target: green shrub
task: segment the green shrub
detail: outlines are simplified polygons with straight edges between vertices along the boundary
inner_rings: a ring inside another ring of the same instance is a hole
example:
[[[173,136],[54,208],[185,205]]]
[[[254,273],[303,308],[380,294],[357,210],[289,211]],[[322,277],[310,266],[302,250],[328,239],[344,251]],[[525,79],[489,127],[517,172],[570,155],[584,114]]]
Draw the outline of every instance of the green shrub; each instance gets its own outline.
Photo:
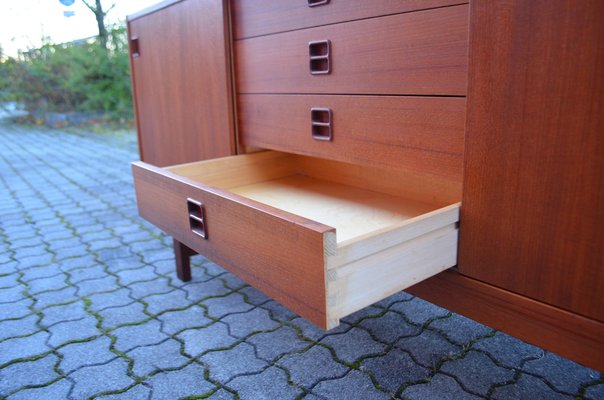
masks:
[[[7,59],[0,64],[0,100],[20,102],[31,115],[48,112],[67,112],[108,113],[112,118],[128,119],[132,118],[132,103],[130,85],[130,76],[126,32],[124,27],[111,30],[107,50],[101,47],[96,39],[66,44],[45,44],[40,48],[20,54],[19,59]]]

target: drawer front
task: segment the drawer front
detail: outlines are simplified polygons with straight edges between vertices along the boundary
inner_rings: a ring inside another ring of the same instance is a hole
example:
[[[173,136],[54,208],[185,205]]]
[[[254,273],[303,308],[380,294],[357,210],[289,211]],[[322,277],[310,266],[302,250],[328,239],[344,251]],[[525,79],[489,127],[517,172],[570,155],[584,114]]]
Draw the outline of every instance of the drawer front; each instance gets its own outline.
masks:
[[[299,95],[239,95],[238,100],[238,117],[240,142],[244,145],[278,150],[355,163],[401,168],[411,172],[433,174],[449,177],[461,181],[466,98],[375,96]],[[331,127],[313,126],[313,119],[320,122],[329,116]],[[329,128],[332,140],[323,140]],[[312,108],[321,110],[313,113]]]
[[[323,4],[316,0],[233,0],[231,3],[234,37],[238,39],[300,29],[305,28],[379,16],[467,3],[463,0],[370,0],[329,0]]]
[[[369,19],[236,41],[235,45],[237,92],[242,93],[297,93],[394,94],[456,95],[462,96],[466,94],[468,34],[468,5],[456,6]],[[329,74],[311,74],[311,67],[318,72],[327,71],[326,59],[310,62],[309,42],[329,41],[329,45],[312,45],[315,58],[329,54]]]
[[[142,162],[133,163],[133,173],[139,211],[140,215],[182,243],[229,270],[276,300],[320,326],[325,326],[324,236],[331,228],[278,210],[204,185]],[[203,238],[190,229],[190,210],[187,203],[188,198],[203,204],[207,239]],[[229,166],[218,163],[215,168],[229,170]]]

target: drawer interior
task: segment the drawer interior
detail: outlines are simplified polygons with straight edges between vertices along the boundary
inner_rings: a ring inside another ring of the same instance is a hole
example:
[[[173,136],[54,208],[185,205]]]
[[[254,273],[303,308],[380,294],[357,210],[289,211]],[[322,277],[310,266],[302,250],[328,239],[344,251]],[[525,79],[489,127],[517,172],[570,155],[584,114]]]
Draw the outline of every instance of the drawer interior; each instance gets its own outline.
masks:
[[[170,172],[241,198],[250,207],[266,210],[295,224],[297,220],[287,216],[292,214],[335,229],[335,233],[327,232],[324,248],[325,288],[327,327],[337,326],[340,318],[456,264],[460,189],[459,184],[434,176],[414,176],[400,170],[375,168],[273,151],[256,153],[169,167]]]

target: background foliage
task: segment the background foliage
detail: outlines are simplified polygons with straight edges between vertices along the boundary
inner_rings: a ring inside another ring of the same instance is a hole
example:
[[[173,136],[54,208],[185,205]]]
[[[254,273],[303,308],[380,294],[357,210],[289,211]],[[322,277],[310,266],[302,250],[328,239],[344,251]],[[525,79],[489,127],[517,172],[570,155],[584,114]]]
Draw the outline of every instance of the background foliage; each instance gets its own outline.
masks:
[[[130,86],[130,75],[127,44],[127,37],[125,27],[110,29],[106,49],[101,46],[98,38],[66,44],[45,44],[40,48],[21,53],[18,58],[8,58],[0,63],[0,100],[19,102],[31,115],[38,115],[48,112],[68,112],[105,113],[114,119],[131,119],[133,114]]]

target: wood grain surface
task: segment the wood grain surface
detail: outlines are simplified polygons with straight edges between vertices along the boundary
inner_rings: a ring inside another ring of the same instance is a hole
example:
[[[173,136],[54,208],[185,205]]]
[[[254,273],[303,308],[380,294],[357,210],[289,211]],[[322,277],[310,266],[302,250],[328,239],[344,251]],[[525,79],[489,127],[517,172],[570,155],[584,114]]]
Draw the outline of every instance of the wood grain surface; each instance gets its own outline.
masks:
[[[533,1],[511,0],[500,1],[476,0],[471,3],[470,73],[463,201],[461,229],[459,269],[464,274],[505,289],[599,321],[604,321],[604,26],[604,2],[600,1]],[[563,345],[572,345],[567,339]]]
[[[132,79],[141,159],[155,165],[162,166],[229,155],[235,152],[230,69],[230,53],[228,41],[228,23],[226,19],[223,1],[189,0],[175,3],[130,21],[128,25],[130,37],[138,37],[140,57],[131,57]]]
[[[142,162],[132,164],[139,212],[143,217],[185,245],[232,272],[250,284],[322,328],[327,326],[325,296],[324,253],[324,245],[325,235],[333,232],[333,228],[302,218],[236,195],[214,188]],[[190,232],[186,198],[192,198],[204,204],[208,239],[204,239]]]
[[[233,23],[234,38],[238,39],[329,24],[346,21],[432,8],[467,3],[465,0],[370,0],[332,0],[326,5],[314,7],[308,7],[308,0],[231,0],[231,7],[234,24]]]
[[[312,95],[238,95],[238,119],[240,143],[247,145],[308,155],[361,164],[399,168],[418,173],[438,175],[461,181],[463,158],[463,144],[465,120],[465,98],[400,97],[396,96],[342,96]],[[311,107],[322,107],[331,109],[333,118],[333,137],[331,141],[319,141],[312,138],[311,131]]]
[[[362,20],[236,41],[234,45],[236,62],[235,69],[238,93],[302,93],[325,94],[339,93],[354,94],[392,94],[465,95],[467,79],[468,19],[468,5],[462,5]],[[309,42],[330,39],[332,72],[327,75],[311,75],[309,68]]]
[[[462,275],[452,270],[435,276],[411,287],[406,291],[429,301],[523,340],[556,353],[599,371],[604,371],[604,324],[600,322],[533,300]]]

